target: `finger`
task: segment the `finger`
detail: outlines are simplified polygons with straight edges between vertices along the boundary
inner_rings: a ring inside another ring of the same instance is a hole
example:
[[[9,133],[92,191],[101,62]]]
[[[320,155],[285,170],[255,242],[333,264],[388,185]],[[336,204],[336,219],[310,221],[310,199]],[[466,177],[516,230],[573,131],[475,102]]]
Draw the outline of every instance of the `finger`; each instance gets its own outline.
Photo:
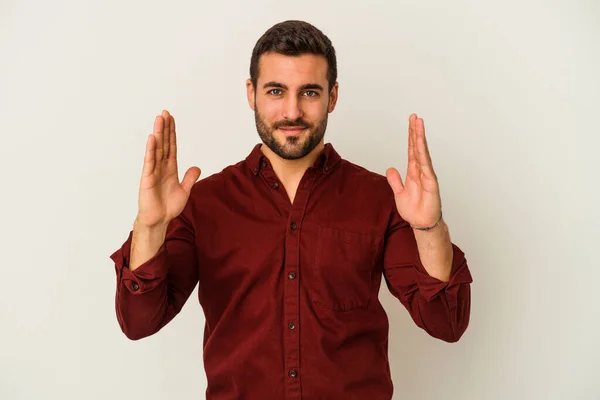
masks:
[[[155,149],[155,162],[160,163],[163,158],[163,135],[164,121],[162,116],[157,116],[155,120],[154,129],[153,135],[154,135],[156,144]]]
[[[198,179],[201,173],[201,170],[197,167],[191,167],[191,168],[187,170],[181,183],[186,192],[188,193],[192,190],[191,189],[195,183]]]
[[[424,122],[422,119],[418,119],[416,124],[417,128],[417,152],[421,170],[426,178],[435,178],[431,159],[426,141],[424,127]]]
[[[169,144],[170,148],[169,155],[170,158],[176,160],[177,156],[176,134],[176,130],[174,117],[171,116],[170,133],[170,139]]]
[[[164,160],[168,160],[169,156],[170,132],[171,117],[170,113],[166,110],[163,110],[163,111],[162,115],[165,122],[163,129],[163,144]]]
[[[401,192],[404,188],[404,186],[399,172],[394,168],[388,168],[386,171],[386,177],[390,186],[395,194],[397,194]]]
[[[419,170],[419,163],[417,155],[416,143],[415,132],[415,123],[416,115],[412,114],[409,118],[409,156],[407,174],[412,180],[418,181],[420,173]]]
[[[146,145],[146,149],[142,174],[143,177],[150,176],[154,172],[155,162],[155,148],[156,144],[154,135],[150,134],[147,139]]]
[[[414,120],[413,118],[414,114],[413,114],[409,117],[408,142],[408,160],[409,164],[414,161],[416,161],[416,153],[414,145],[415,141],[414,140],[414,130],[413,128],[414,124]]]
[[[431,165],[431,160],[427,146],[424,129],[424,123],[422,119],[418,118],[415,122],[415,134],[417,145],[417,152],[419,163],[423,165]]]

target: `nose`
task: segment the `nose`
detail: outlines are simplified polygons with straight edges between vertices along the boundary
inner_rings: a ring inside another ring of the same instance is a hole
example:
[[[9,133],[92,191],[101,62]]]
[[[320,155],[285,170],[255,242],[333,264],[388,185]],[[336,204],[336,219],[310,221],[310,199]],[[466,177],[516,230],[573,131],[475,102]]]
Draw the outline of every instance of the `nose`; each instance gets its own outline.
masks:
[[[284,101],[283,108],[282,112],[285,119],[294,121],[302,117],[303,115],[300,102],[295,96],[288,96]]]

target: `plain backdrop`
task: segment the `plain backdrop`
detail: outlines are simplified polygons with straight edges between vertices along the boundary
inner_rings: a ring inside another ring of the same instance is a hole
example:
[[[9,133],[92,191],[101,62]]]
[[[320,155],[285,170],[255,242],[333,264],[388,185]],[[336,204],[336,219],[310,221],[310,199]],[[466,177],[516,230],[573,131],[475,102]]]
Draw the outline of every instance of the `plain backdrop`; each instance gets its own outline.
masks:
[[[347,159],[382,175],[390,165],[406,172],[408,117],[413,111],[423,118],[434,166],[440,182],[444,212],[453,240],[465,251],[473,277],[471,325],[459,343],[449,344],[433,339],[414,325],[405,309],[382,286],[381,297],[390,319],[390,356],[396,399],[438,400],[563,399],[600,399],[600,297],[598,153],[600,129],[600,3],[596,1],[318,1],[150,1],[0,0],[0,225],[0,399],[203,399],[206,383],[202,360],[203,315],[194,292],[179,315],[157,335],[131,342],[120,331],[114,311],[115,271],[109,256],[125,240],[137,211],[137,194],[146,138],[158,113],[167,108],[177,120],[180,174],[194,164],[202,168],[204,178],[244,158],[259,140],[244,93],[251,52],[256,41],[271,25],[291,18],[312,22],[331,38],[338,54],[340,97],[337,109],[331,114],[326,139]]]

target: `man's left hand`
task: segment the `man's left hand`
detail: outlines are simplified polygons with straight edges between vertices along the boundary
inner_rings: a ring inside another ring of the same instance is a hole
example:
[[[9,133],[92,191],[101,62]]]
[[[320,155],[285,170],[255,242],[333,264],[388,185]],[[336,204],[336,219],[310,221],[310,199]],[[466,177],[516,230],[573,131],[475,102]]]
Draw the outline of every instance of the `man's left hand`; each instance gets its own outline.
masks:
[[[386,171],[386,177],[394,193],[396,205],[400,216],[412,226],[417,227],[430,227],[436,224],[441,216],[441,199],[437,177],[434,171],[426,140],[423,119],[418,118],[416,114],[411,114],[409,118],[408,141],[408,165],[406,178],[404,184],[397,169],[389,167]]]

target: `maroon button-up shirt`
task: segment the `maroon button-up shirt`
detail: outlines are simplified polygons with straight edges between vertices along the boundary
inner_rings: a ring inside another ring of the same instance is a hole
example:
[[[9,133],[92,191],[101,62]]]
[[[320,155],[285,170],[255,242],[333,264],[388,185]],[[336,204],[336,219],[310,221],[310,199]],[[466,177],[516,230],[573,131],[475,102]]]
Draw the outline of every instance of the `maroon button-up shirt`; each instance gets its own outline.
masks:
[[[450,342],[458,340],[468,326],[470,311],[470,284],[472,280],[463,251],[453,244],[453,267],[450,281],[446,283],[428,275],[420,261],[412,228],[398,214],[392,191],[384,176],[374,173],[341,158],[331,144],[327,144],[321,156],[303,176],[292,204],[268,161],[257,144],[246,159],[196,183],[184,211],[170,223],[165,242],[156,255],[132,272],[128,268],[131,233],[123,245],[111,255],[117,274],[116,305],[117,318],[124,335],[134,340],[154,334],[176,316],[198,283],[198,297],[206,318],[204,337],[204,365],[208,384],[205,397],[210,400],[349,399],[391,400],[393,388],[388,361],[388,321],[378,297],[382,277],[393,295],[405,306],[416,324],[434,337]]]

